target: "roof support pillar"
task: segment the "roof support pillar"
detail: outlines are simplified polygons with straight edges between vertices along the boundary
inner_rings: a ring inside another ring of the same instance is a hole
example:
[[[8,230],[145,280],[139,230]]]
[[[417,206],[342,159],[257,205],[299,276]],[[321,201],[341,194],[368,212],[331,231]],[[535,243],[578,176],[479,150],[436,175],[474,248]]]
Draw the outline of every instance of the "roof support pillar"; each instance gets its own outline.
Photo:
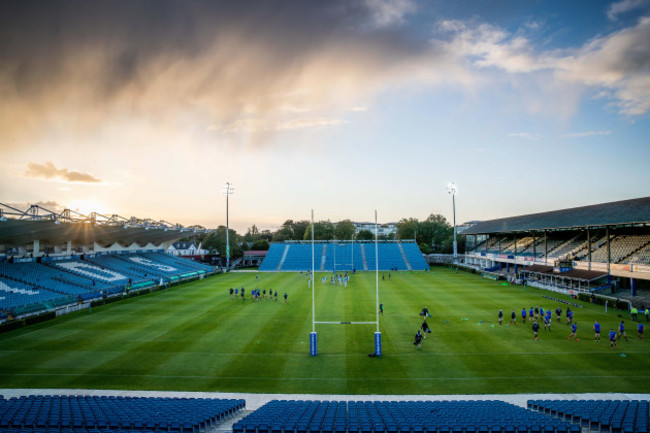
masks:
[[[36,258],[37,257],[39,256],[40,248],[40,240],[37,239],[33,241],[33,252],[32,257]]]
[[[610,240],[609,227],[606,228],[607,249],[607,269],[608,273],[610,273],[611,255],[610,244]]]
[[[591,270],[592,268],[592,256],[591,258],[592,246],[591,241],[590,230],[591,229],[587,228],[587,233],[588,253],[588,270]]]
[[[545,265],[548,265],[548,253],[547,232],[544,232],[544,246],[545,254],[544,252],[545,260]]]

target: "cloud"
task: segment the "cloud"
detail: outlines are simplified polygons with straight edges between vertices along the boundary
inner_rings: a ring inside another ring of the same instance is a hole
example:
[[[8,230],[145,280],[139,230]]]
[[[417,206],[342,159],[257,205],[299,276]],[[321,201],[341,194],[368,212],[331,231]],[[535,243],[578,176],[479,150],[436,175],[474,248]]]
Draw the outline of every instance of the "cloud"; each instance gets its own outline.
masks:
[[[611,130],[605,130],[603,131],[589,131],[563,134],[561,137],[566,138],[581,138],[593,136],[600,136],[613,134]]]
[[[312,128],[318,128],[338,125],[344,122],[339,119],[317,117],[315,118],[293,118],[283,121],[276,122],[261,118],[245,119],[240,119],[228,124],[222,125],[213,125],[207,128],[210,131],[225,133],[254,133],[264,131],[283,131]]]
[[[205,130],[208,125],[246,124],[251,117],[265,124],[290,128],[296,113],[307,113],[316,118],[339,118],[352,107],[369,104],[380,91],[416,81],[431,84],[467,83],[472,79],[441,45],[413,35],[399,25],[416,8],[411,0],[349,0],[284,2],[180,2],[168,0],[93,3],[74,1],[43,3],[36,14],[29,5],[18,2],[0,2],[0,35],[11,43],[0,44],[0,132],[2,145],[34,142],[34,136],[47,136],[52,129],[78,135],[135,119],[164,135],[164,130]],[[274,126],[260,128],[272,135]]]
[[[530,39],[519,33],[511,33],[490,24],[474,24],[458,21],[443,21],[441,27],[453,35],[449,43],[460,56],[470,60],[473,66],[480,69],[496,69],[512,75],[535,74],[545,74],[549,75],[544,84],[546,89],[553,88],[566,90],[567,86],[579,86],[594,88],[601,95],[608,95],[612,98],[620,113],[627,116],[638,116],[650,112],[650,21],[650,17],[643,17],[635,25],[604,36],[594,38],[581,46],[559,50],[538,50]]]
[[[46,162],[45,164],[41,164],[30,162],[25,173],[26,176],[35,178],[56,179],[60,179],[69,182],[98,183],[102,181],[89,174],[76,171],[71,171],[64,168],[59,169],[51,162]]]
[[[619,15],[641,7],[649,3],[647,0],[624,0],[615,2],[610,5],[607,11],[607,18],[613,21],[617,20],[618,16]]]
[[[365,0],[365,4],[371,11],[374,17],[375,24],[379,27],[384,27],[403,23],[406,15],[416,12],[417,8],[415,3],[410,0]]]
[[[510,133],[506,135],[509,137],[515,137],[524,138],[530,140],[538,140],[542,137],[528,132],[522,132],[520,133]]]

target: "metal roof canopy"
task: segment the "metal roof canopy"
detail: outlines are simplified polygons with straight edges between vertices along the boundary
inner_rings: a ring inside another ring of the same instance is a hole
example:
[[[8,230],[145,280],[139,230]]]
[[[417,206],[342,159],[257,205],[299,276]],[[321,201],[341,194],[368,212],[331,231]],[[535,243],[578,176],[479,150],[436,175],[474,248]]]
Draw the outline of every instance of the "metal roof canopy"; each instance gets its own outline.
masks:
[[[650,197],[641,198],[579,207],[492,220],[479,223],[463,232],[464,235],[490,234],[499,233],[580,229],[594,227],[623,226],[636,225],[650,225]]]
[[[128,245],[135,243],[142,245],[149,243],[158,243],[180,239],[194,233],[202,233],[215,231],[198,226],[184,227],[179,224],[173,224],[166,221],[158,221],[133,217],[128,219],[115,214],[110,217],[93,212],[88,216],[66,209],[59,214],[37,205],[32,205],[26,212],[0,202],[0,243],[15,246],[29,244],[36,240],[57,244],[69,241],[82,244],[91,244],[95,242],[106,245],[117,242]]]

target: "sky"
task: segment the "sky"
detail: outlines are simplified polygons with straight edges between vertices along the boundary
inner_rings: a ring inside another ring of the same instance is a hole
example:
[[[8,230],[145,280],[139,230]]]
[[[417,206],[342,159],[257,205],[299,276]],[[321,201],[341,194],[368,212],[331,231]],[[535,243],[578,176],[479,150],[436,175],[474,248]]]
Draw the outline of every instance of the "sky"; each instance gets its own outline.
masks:
[[[226,180],[235,186],[229,201],[229,225],[242,233],[252,225],[273,231],[287,219],[308,219],[313,208],[316,220],[373,221],[375,209],[380,223],[440,214],[452,221],[452,200],[446,188],[449,182],[457,184],[456,221],[484,220],[648,196],[650,188],[650,0],[598,1],[413,0],[245,1],[34,1],[0,2],[0,203],[22,206],[39,203],[54,210],[66,208],[213,228],[226,223],[226,199],[221,190]]]

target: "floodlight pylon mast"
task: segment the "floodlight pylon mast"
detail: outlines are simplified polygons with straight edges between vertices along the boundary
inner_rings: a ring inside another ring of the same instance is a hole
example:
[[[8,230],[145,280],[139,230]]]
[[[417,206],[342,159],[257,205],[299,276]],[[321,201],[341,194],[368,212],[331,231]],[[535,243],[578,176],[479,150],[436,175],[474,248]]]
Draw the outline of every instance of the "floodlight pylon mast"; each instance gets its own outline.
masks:
[[[454,262],[458,261],[457,260],[457,231],[456,227],[455,204],[455,196],[457,192],[457,186],[452,182],[448,184],[448,192],[452,195],[453,215],[453,252]]]
[[[234,188],[231,182],[226,182],[223,188],[222,192],[226,197],[226,257],[226,269],[230,269],[230,254],[229,233],[229,195],[232,195],[234,192]]]

